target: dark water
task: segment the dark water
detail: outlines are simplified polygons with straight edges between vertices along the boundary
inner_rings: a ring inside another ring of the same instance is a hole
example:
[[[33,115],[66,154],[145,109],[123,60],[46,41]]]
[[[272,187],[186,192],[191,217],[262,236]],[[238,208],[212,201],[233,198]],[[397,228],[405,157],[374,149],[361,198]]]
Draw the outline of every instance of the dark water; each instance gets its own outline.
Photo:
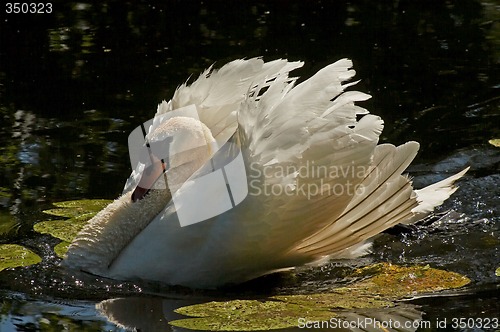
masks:
[[[42,264],[0,272],[0,331],[122,330],[121,326],[136,326],[143,331],[170,330],[166,322],[174,317],[171,311],[181,305],[223,297],[265,296],[274,293],[302,293],[328,290],[338,282],[344,265],[335,262],[321,268],[300,270],[293,280],[271,276],[238,290],[213,293],[109,281],[82,275],[71,275],[59,269],[52,248],[58,241],[32,231],[33,224],[47,218],[40,212],[58,201],[85,198],[114,198],[118,196],[129,173],[127,136],[138,124],[152,117],[158,102],[171,97],[177,85],[214,63],[219,65],[236,58],[263,56],[265,60],[280,58],[306,61],[306,66],[295,74],[307,77],[323,66],[345,56],[353,59],[360,81],[357,88],[374,96],[362,105],[385,119],[386,127],[381,140],[399,144],[412,139],[421,142],[421,152],[409,170],[419,187],[471,165],[472,169],[461,183],[460,189],[439,211],[450,211],[436,223],[401,236],[384,235],[376,241],[374,253],[358,262],[363,265],[379,261],[426,264],[462,273],[473,280],[472,286],[458,295],[418,299],[414,301],[427,321],[459,318],[499,317],[499,279],[494,270],[500,266],[499,247],[500,149],[489,144],[487,140],[500,137],[500,5],[486,1],[360,1],[214,1],[208,2],[164,1],[156,3],[110,1],[94,4],[83,2],[54,2],[52,14],[6,14],[3,6],[0,24],[0,243],[17,243],[32,249],[43,257]],[[97,312],[94,304],[113,298],[123,298],[108,306],[107,317]],[[134,316],[120,309],[131,305],[138,310]]]

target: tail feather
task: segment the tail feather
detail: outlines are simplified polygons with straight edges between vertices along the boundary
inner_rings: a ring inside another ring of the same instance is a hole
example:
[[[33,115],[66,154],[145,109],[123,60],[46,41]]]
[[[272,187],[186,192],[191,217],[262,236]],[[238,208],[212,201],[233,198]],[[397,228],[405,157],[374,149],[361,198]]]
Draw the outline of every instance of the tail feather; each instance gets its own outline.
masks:
[[[410,224],[423,218],[433,211],[434,208],[440,205],[454,193],[459,187],[454,186],[454,182],[461,178],[471,168],[468,167],[456,174],[441,181],[415,191],[419,205],[412,210],[415,215],[404,223],[406,224]]]
[[[412,215],[411,214],[410,209],[417,204],[409,200],[407,200],[379,217],[378,218],[374,215],[366,215],[363,219],[359,219],[359,223],[365,225],[354,231],[346,230],[339,232],[335,237],[342,239],[338,241],[324,241],[325,243],[315,247],[302,250],[305,253],[309,255],[318,257],[329,256],[333,258],[337,257],[337,252],[342,251],[346,248],[350,248],[360,242],[369,239],[390,227],[392,227],[387,225],[395,225],[405,220]]]
[[[414,158],[419,147],[417,142],[410,142],[398,147],[387,144],[380,145],[376,147],[372,165],[366,171],[365,177],[358,186],[358,191],[339,218],[333,221],[324,229],[305,240],[297,249],[302,250],[310,250],[314,248],[327,247],[332,243],[342,241],[344,236],[349,238],[351,230],[366,227],[371,223],[375,223],[380,231],[390,227],[393,223],[384,219],[387,224],[383,224],[380,218],[386,215],[396,207],[411,199],[412,194],[410,181],[401,175],[402,172]]]
[[[334,254],[337,251],[353,245],[359,242],[366,240],[388,228],[389,228],[411,216],[411,209],[418,205],[412,194],[412,190],[411,185],[407,178],[400,176],[398,178],[382,186],[380,190],[374,192],[370,199],[370,204],[366,204],[360,205],[340,217],[330,226],[318,233],[317,239],[315,236],[310,237],[307,245],[301,245],[298,250],[309,255],[317,256]]]
[[[378,234],[384,230],[397,224],[408,224],[423,218],[437,206],[441,205],[448,197],[458,189],[452,184],[464,175],[470,167],[444,180],[419,190],[412,191],[410,179],[400,175],[396,182],[400,182],[403,186],[399,188],[393,185],[390,189],[390,182],[384,183],[384,177],[378,179],[385,185],[378,187],[357,204],[349,204],[345,212],[331,225],[311,237],[297,249],[301,253],[314,256],[326,256],[337,257],[338,255],[345,256],[345,249],[355,245]],[[390,197],[381,203],[381,197],[385,197],[387,193],[392,193]],[[380,149],[387,150],[382,144]]]

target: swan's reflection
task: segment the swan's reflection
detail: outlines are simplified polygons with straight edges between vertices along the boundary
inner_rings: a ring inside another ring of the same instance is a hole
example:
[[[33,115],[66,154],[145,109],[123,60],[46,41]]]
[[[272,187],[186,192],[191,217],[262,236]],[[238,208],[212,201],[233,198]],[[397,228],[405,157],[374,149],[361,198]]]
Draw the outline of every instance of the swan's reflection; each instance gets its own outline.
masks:
[[[124,329],[135,331],[191,331],[169,325],[170,321],[187,317],[173,312],[178,308],[203,302],[199,300],[177,299],[169,299],[158,297],[130,297],[128,298],[117,298],[105,300],[96,305],[97,310],[111,322]],[[370,309],[358,309],[350,311],[340,311],[334,312],[339,316],[327,321],[321,322],[309,322],[297,320],[298,327],[279,330],[283,331],[300,331],[311,329],[318,331],[324,330],[351,331],[416,331],[422,318],[422,313],[416,306],[409,304],[399,304],[393,307]]]
[[[180,307],[200,303],[192,300],[169,299],[158,297],[130,297],[126,298],[117,298],[105,300],[96,304],[96,309],[110,321],[118,326],[127,330],[138,331],[170,331],[176,329],[167,323],[170,321],[183,318],[185,317],[174,312],[174,310]]]

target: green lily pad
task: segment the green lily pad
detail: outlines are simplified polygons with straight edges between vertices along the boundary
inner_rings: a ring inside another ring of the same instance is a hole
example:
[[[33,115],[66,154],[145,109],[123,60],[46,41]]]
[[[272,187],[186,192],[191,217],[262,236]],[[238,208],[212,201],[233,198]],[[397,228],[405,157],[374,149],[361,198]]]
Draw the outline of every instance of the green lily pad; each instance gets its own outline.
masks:
[[[64,258],[64,256],[66,253],[70,244],[70,242],[62,241],[54,247],[54,251],[57,256],[61,258]]]
[[[22,246],[14,244],[2,244],[0,247],[0,271],[9,268],[32,265],[41,262],[41,258],[30,250]]]
[[[170,324],[174,326],[196,330],[227,331],[242,331],[265,330],[286,328],[297,325],[297,318],[302,317],[308,320],[327,320],[336,315],[327,308],[316,307],[291,302],[289,303],[272,298],[268,301],[246,300],[236,300],[225,302],[212,302],[179,308],[175,312],[188,316],[199,317],[171,321]]]
[[[495,275],[499,277],[500,277],[500,267],[498,267],[495,271]]]
[[[63,257],[66,252],[69,245],[88,221],[111,202],[110,200],[97,199],[93,200],[77,200],[54,203],[57,208],[43,211],[44,213],[56,216],[70,218],[65,220],[55,220],[43,221],[36,224],[33,227],[35,231],[44,234],[49,234],[56,238],[62,240],[62,242],[54,247],[55,252],[58,257]]]
[[[266,301],[246,300],[235,300],[223,302],[212,302],[182,307],[175,310],[177,313],[193,317],[169,322],[172,326],[195,330],[224,331],[238,331],[269,330],[294,327],[298,326],[299,319],[303,321],[325,321],[338,316],[342,319],[342,310],[361,310],[372,309],[376,310],[396,306],[395,301],[414,296],[420,294],[461,287],[469,283],[469,279],[459,274],[422,266],[403,267],[386,263],[382,263],[356,270],[352,276],[366,278],[347,287],[332,289],[330,293],[302,295],[283,295],[270,297]]]
[[[356,270],[354,275],[363,275],[368,271],[378,270],[378,273],[366,280],[356,283],[356,289],[365,294],[378,294],[389,299],[397,300],[414,296],[425,293],[430,293],[449,289],[460,288],[470,283],[470,279],[464,276],[454,272],[450,272],[438,269],[432,268],[428,265],[424,266],[414,266],[406,267],[384,263],[381,263],[371,266]]]
[[[98,212],[108,205],[112,200],[97,199],[91,200],[85,200],[76,200],[53,203],[57,208],[43,211],[44,213],[56,216],[66,217],[71,218],[78,217],[82,218],[86,218],[90,215],[89,219]]]
[[[39,222],[33,226],[34,230],[39,233],[44,234],[49,234],[63,241],[70,242],[74,239],[78,232],[83,228],[87,221],[83,221],[72,219],[68,220],[55,220]]]
[[[496,147],[500,147],[500,139],[490,139],[488,142],[492,145]]]

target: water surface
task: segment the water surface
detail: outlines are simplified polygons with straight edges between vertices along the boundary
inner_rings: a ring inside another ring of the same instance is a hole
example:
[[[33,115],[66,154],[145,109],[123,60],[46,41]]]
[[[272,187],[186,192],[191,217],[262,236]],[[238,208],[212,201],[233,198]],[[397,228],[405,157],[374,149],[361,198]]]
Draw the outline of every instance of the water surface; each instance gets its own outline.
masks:
[[[499,243],[500,152],[487,141],[499,137],[500,74],[500,7],[493,2],[467,0],[459,2],[389,1],[379,4],[369,1],[261,1],[196,3],[171,1],[140,3],[105,1],[97,5],[85,2],[55,2],[53,14],[3,14],[0,24],[0,243],[23,244],[43,257],[42,264],[0,272],[0,331],[73,330],[123,330],[125,326],[149,330],[171,329],[165,322],[176,317],[171,311],[182,305],[215,299],[250,297],[265,298],[268,294],[322,292],[341,283],[343,269],[383,261],[425,264],[458,272],[472,278],[473,284],[461,295],[425,298],[414,301],[427,321],[458,317],[499,317],[499,280],[494,271],[500,266]],[[383,235],[375,242],[374,253],[356,262],[334,262],[320,268],[298,270],[294,276],[271,276],[241,288],[215,292],[204,292],[146,284],[124,283],[61,271],[52,248],[59,241],[33,231],[33,224],[48,219],[40,212],[59,200],[118,197],[129,174],[127,135],[140,123],[152,117],[160,100],[169,99],[178,85],[214,63],[216,67],[236,58],[262,56],[267,60],[282,58],[307,61],[296,74],[306,78],[325,65],[345,56],[353,59],[360,81],[357,88],[374,96],[362,105],[386,120],[382,141],[400,144],[409,140],[419,140],[422,149],[409,170],[418,188],[471,165],[457,192],[438,212],[447,212],[438,222],[399,236]],[[112,312],[98,312],[95,304],[115,298]],[[133,305],[137,315],[123,314],[120,308]]]

